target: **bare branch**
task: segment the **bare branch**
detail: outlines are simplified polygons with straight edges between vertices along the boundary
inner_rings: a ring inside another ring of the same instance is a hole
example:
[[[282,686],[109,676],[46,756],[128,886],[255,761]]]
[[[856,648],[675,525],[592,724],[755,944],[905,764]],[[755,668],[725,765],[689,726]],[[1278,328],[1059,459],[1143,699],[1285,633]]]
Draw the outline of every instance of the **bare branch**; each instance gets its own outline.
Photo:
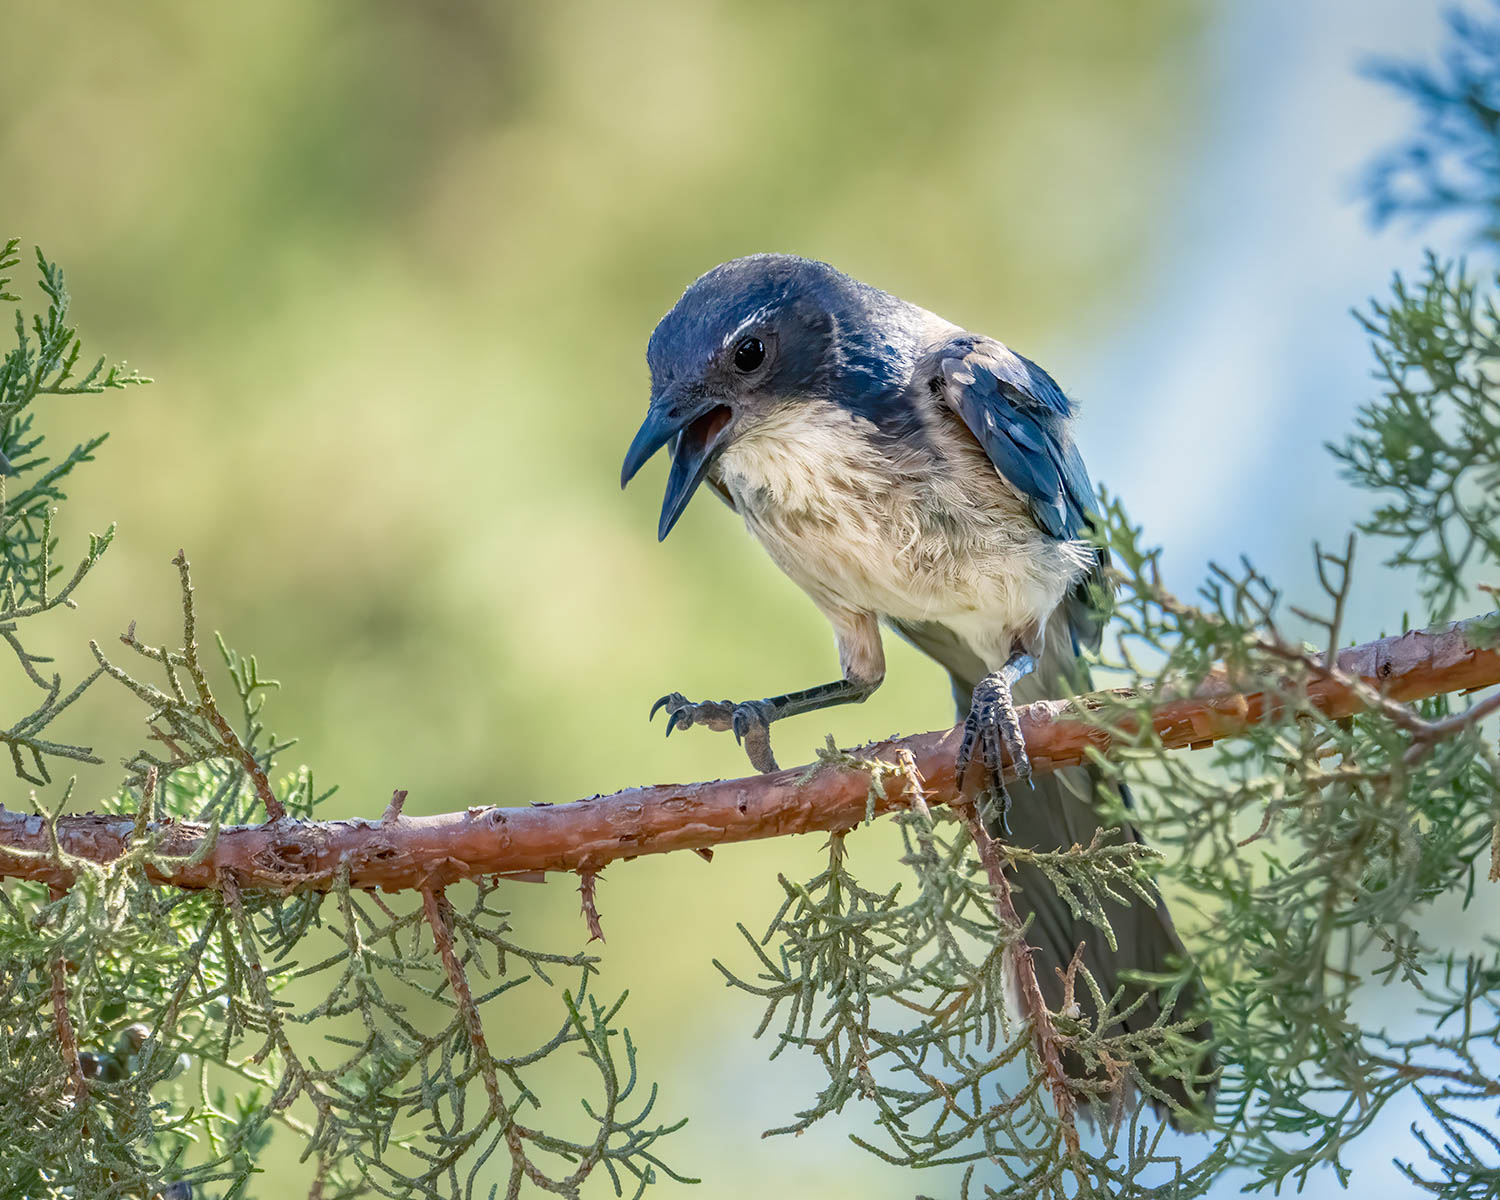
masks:
[[[187,888],[212,888],[227,870],[242,887],[284,891],[330,888],[343,868],[354,888],[436,889],[460,879],[490,876],[522,877],[545,871],[596,872],[612,861],[676,850],[705,851],[722,844],[799,833],[839,831],[857,827],[872,809],[877,814],[911,806],[914,797],[895,791],[872,799],[867,772],[828,765],[733,780],[634,788],[596,799],[547,806],[481,807],[430,817],[397,816],[394,820],[291,821],[221,828],[209,853],[194,861],[209,830],[188,821],[153,823],[156,846],[147,873],[159,882]],[[1493,618],[1480,618],[1432,632],[1411,632],[1344,650],[1331,669],[1318,653],[1307,654],[1306,701],[1330,717],[1341,718],[1374,705],[1383,711],[1441,693],[1470,691],[1500,684],[1500,649],[1487,646]],[[124,854],[135,825],[130,816],[89,815],[58,818],[55,827],[63,861],[50,850],[46,825],[39,816],[0,809],[0,877],[30,878],[66,887],[72,879],[66,856],[106,863]],[[1224,678],[1212,679],[1189,698],[1163,699],[1151,712],[1153,732],[1167,748],[1197,747],[1238,733],[1264,720],[1285,700],[1275,691],[1235,691]],[[1073,701],[1044,701],[1025,706],[1018,714],[1034,772],[1041,773],[1084,762],[1091,751],[1107,752],[1115,732],[1133,733],[1130,716],[1114,732],[1104,724],[1068,718],[1075,703],[1090,711],[1139,697],[1139,693],[1099,693]],[[907,750],[925,787],[927,803],[954,801],[953,765],[961,727],[873,745],[859,756],[897,762]],[[1404,707],[1401,724],[1417,739],[1460,732],[1494,703],[1485,701],[1455,718],[1430,723]]]

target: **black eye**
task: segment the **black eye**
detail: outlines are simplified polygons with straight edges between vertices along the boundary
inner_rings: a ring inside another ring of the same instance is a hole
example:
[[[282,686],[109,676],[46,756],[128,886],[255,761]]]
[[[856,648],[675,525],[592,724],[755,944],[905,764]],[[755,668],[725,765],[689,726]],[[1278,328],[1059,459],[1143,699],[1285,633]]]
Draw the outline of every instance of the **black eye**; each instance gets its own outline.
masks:
[[[765,346],[759,338],[749,337],[739,342],[735,349],[733,359],[736,369],[743,373],[753,372],[765,361]]]

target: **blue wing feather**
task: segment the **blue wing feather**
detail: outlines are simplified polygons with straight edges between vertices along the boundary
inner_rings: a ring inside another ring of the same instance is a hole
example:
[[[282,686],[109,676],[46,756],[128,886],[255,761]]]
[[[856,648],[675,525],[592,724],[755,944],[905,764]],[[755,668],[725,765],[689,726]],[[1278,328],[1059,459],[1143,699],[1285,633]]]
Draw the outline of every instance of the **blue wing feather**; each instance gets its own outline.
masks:
[[[998,472],[1027,499],[1029,511],[1039,528],[1054,538],[1072,540],[1086,535],[1096,511],[1093,488],[1070,430],[1074,407],[1053,379],[1040,367],[991,339],[965,333],[952,339],[937,352],[938,374],[935,379],[949,405],[973,434]],[[1104,559],[1101,554],[1098,567],[1067,602],[1069,623],[1076,640],[1097,647],[1102,620],[1087,596],[1090,582],[1102,580]]]
[[[990,339],[966,334],[953,339],[937,353],[945,399],[973,433],[1000,474],[1026,497],[1039,528],[1058,539],[1079,537],[1088,526],[1094,510],[1092,487],[1069,428],[1074,408],[1056,383],[1040,367]]]

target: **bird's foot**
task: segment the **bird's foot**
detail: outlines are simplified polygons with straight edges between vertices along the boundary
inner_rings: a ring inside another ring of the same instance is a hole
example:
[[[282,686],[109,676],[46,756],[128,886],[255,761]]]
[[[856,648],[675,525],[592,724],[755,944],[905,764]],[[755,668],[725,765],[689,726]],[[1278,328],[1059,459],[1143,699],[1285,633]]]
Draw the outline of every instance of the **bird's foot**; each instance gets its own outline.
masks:
[[[774,717],[771,703],[763,700],[739,702],[725,701],[690,702],[680,693],[673,692],[662,697],[652,706],[649,719],[653,718],[659,710],[665,709],[668,716],[666,733],[669,737],[675,730],[686,729],[696,724],[718,731],[732,730],[738,742],[743,745],[753,766],[763,774],[779,770],[770,746],[769,727]]]
[[[976,799],[986,832],[993,837],[1009,834],[1008,813],[1011,801],[1003,773],[1007,758],[1018,780],[1030,780],[1031,768],[1011,694],[1010,681],[1003,673],[997,672],[983,678],[976,687],[956,761],[955,777],[960,787],[977,747],[983,764],[985,779]]]

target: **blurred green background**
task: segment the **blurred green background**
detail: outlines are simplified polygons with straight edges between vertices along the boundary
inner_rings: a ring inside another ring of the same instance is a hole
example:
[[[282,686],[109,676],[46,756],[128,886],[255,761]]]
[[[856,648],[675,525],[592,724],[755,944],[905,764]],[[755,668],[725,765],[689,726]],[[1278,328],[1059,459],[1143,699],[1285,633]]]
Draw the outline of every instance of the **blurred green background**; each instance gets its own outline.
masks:
[[[325,782],[341,784],[329,815],[376,815],[395,786],[410,789],[409,812],[570,799],[646,782],[744,774],[733,740],[699,731],[666,742],[644,717],[658,694],[757,696],[828,679],[837,667],[827,626],[719,504],[697,502],[664,546],[654,540],[662,467],[619,494],[618,463],[646,404],[645,337],[688,282],[720,260],[761,249],[817,256],[1040,358],[1087,403],[1084,443],[1096,478],[1142,495],[1157,537],[1181,536],[1186,562],[1260,539],[1304,553],[1308,529],[1247,517],[1235,473],[1251,474],[1276,417],[1274,379],[1246,378],[1204,347],[1249,341],[1261,367],[1307,296],[1317,301],[1315,351],[1345,388],[1326,408],[1332,437],[1362,390],[1359,336],[1342,314],[1400,255],[1371,249],[1323,139],[1360,154],[1388,135],[1338,99],[1363,46],[1349,24],[1273,3],[1271,17],[1190,1],[911,4],[260,2],[250,6],[146,2],[7,6],[0,233],[38,243],[67,269],[86,343],[155,377],[152,388],[60,404],[51,429],[114,431],[66,513],[65,540],[117,519],[121,534],[65,631],[74,664],[87,637],[108,641],[133,617],[153,642],[172,636],[177,547],[193,559],[203,619],[284,682],[271,715]],[[816,1077],[749,1040],[758,1008],[724,989],[710,958],[736,955],[734,921],[762,926],[780,893],[774,877],[811,869],[817,840],[613,866],[601,881],[606,988],[632,990],[627,1017],[666,1114],[694,1119],[663,1153],[717,1196],[911,1193],[917,1182],[848,1145],[843,1127],[770,1143],[756,1135],[801,1108]],[[892,645],[889,681],[870,703],[777,726],[782,762],[804,761],[829,731],[846,745],[951,720],[946,678],[903,646]],[[562,949],[584,939],[569,880],[516,889],[522,929]],[[1227,489],[1181,524],[1140,429],[1189,438],[1170,461]],[[261,1194],[304,1177],[285,1141]],[[1353,275],[1318,256],[1360,247]],[[1397,49],[1411,32],[1405,16],[1380,27]],[[855,847],[877,862],[890,843],[873,833]],[[1303,369],[1297,379],[1327,397],[1323,375]],[[1326,464],[1298,504],[1315,504]]]

